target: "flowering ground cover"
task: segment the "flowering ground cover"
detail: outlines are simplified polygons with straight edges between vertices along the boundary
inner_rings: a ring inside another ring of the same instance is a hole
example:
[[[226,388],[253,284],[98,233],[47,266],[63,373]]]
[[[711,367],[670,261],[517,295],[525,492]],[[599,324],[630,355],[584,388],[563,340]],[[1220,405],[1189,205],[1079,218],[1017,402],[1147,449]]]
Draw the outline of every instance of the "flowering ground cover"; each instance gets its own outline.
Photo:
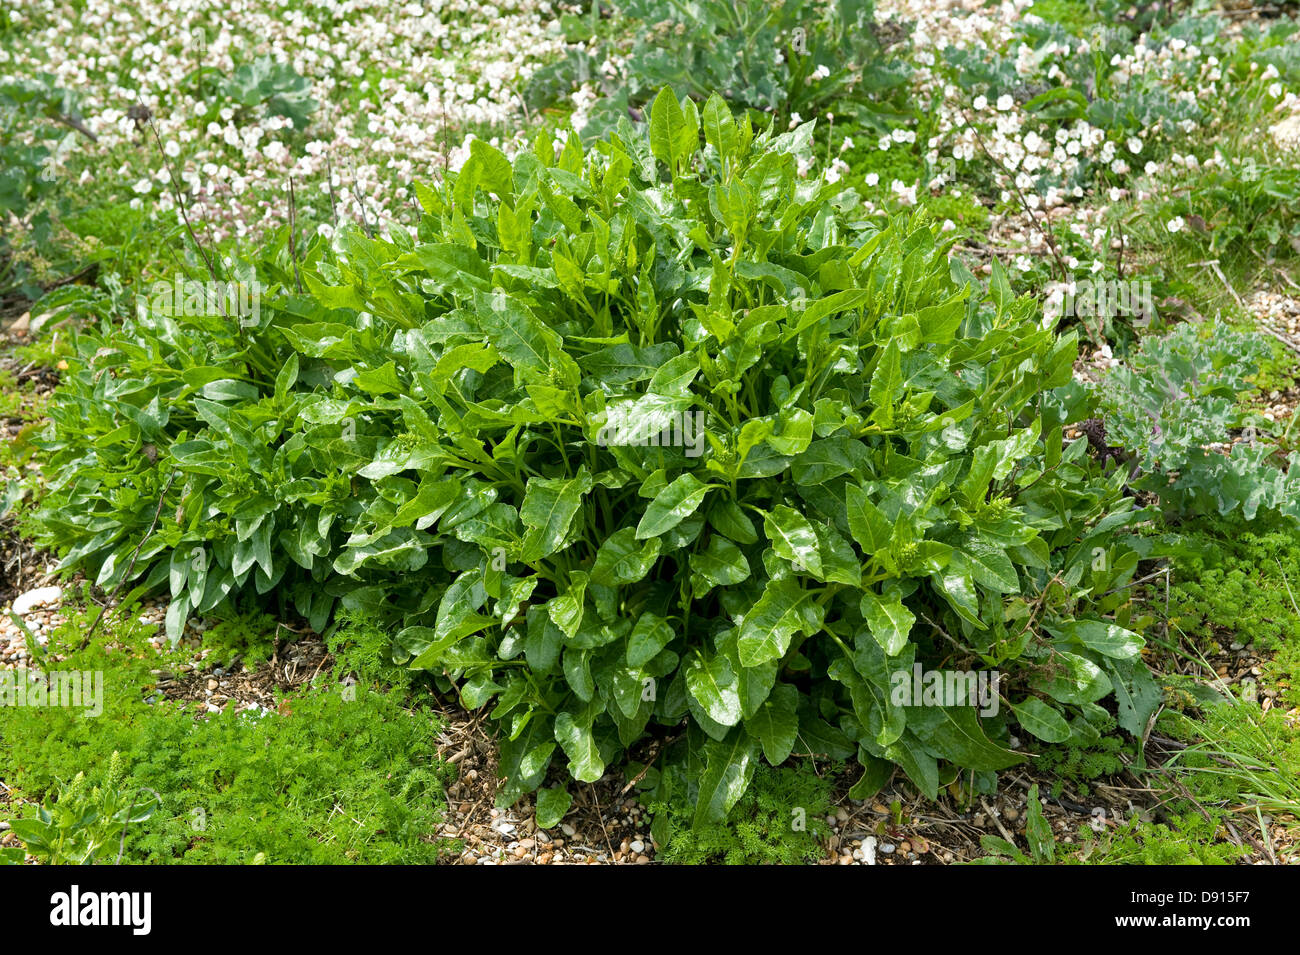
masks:
[[[101,673],[109,705],[86,722],[0,681],[2,860],[60,862],[118,854],[137,862],[1231,863],[1296,861],[1300,575],[1300,26],[1295,5],[1129,4],[1109,0],[658,3],[86,3],[9,6],[0,15],[0,290],[5,317],[0,673]],[[321,765],[295,711],[352,740]],[[293,826],[248,824],[246,806],[283,805]],[[254,742],[284,758],[243,759]]]

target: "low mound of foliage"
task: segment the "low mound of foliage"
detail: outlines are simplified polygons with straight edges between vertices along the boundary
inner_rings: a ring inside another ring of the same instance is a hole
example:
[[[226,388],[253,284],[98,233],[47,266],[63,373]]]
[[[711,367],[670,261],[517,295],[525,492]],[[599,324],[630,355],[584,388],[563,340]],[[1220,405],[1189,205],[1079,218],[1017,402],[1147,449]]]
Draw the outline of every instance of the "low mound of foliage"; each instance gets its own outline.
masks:
[[[863,794],[900,768],[930,797],[962,768],[986,775],[1020,761],[1013,731],[1053,742],[1094,740],[1113,691],[1120,726],[1139,735],[1158,700],[1123,600],[1137,560],[1115,535],[1132,518],[1119,473],[1107,477],[1062,427],[1088,414],[1053,393],[1070,380],[1076,348],[1029,299],[1015,299],[1000,268],[984,291],[923,220],[863,221],[855,193],[796,173],[808,153],[812,126],[758,134],[715,96],[702,108],[663,92],[643,132],[626,123],[586,154],[575,136],[559,145],[546,133],[513,161],[479,140],[462,170],[435,189],[416,187],[424,213],[417,237],[344,234],[332,251],[314,244],[295,267],[282,243],[242,277],[265,287],[260,309],[222,316],[151,301],[125,323],[82,334],[45,437],[54,474],[38,520],[45,540],[107,587],[170,587],[173,635],[189,615],[276,597],[323,629],[338,606],[393,633],[391,656],[490,713],[500,729],[504,802],[540,786],[554,762],[590,782],[647,735],[668,739],[666,780],[688,792],[698,827],[719,822],[742,795],[760,758],[775,766],[800,753],[860,760]],[[1001,672],[993,700],[905,700],[897,691],[914,669]]]

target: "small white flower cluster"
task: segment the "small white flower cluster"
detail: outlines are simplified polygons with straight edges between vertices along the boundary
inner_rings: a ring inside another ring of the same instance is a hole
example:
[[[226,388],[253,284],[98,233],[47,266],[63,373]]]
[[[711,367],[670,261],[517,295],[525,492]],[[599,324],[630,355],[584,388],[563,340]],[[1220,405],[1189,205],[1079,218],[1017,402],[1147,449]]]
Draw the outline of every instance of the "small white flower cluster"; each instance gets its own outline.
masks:
[[[1224,78],[1221,62],[1190,41],[1175,37],[1157,42],[1146,36],[1110,60],[1112,86],[1157,82],[1177,116],[1198,117],[1156,123],[1118,139],[1082,118],[1061,126],[1055,121],[1041,121],[1023,103],[1042,91],[1068,85],[1063,66],[1093,54],[1087,38],[1028,45],[1017,31],[1018,23],[1042,23],[1027,11],[1033,0],[1003,0],[997,4],[962,0],[936,5],[929,0],[878,0],[877,18],[913,21],[913,90],[920,112],[934,111],[938,129],[925,143],[928,166],[946,171],[927,184],[933,190],[946,188],[960,196],[961,164],[979,163],[983,174],[992,175],[1005,211],[992,216],[992,229],[1026,241],[1026,251],[1041,258],[1050,254],[1040,222],[1044,215],[1064,224],[1071,235],[1092,246],[1098,258],[1087,268],[1096,273],[1113,239],[1107,229],[1093,227],[1104,205],[1146,195],[1133,179],[1136,167],[1150,177],[1171,168],[1199,169],[1198,159],[1185,147],[1164,164],[1150,159],[1153,138],[1167,143],[1219,122]],[[1012,60],[1020,87],[1015,96],[1000,89],[975,95],[952,79],[949,54],[954,50],[971,52],[987,62],[1004,55]],[[1293,115],[1300,116],[1300,101],[1280,85],[1275,67],[1251,67],[1271,98],[1287,105],[1297,102]],[[880,150],[915,141],[910,131],[896,130],[878,140]],[[906,203],[908,194],[895,184],[892,193]],[[1170,232],[1184,228],[1181,218],[1167,223]],[[1282,126],[1273,136],[1287,138],[1291,127]],[[1300,146],[1300,121],[1295,122],[1296,143]],[[865,184],[875,186],[878,178],[869,174]],[[1029,260],[1020,258],[1015,266],[1024,268]],[[1091,99],[1094,91],[1075,89]]]
[[[300,9],[260,0],[229,0],[216,7],[199,0],[85,0],[79,12],[55,0],[29,0],[11,13],[19,39],[15,52],[0,51],[0,66],[7,72],[53,74],[57,85],[78,91],[86,123],[100,142],[78,144],[88,155],[83,183],[126,143],[135,143],[154,171],[141,178],[139,164],[127,164],[136,206],[150,201],[158,211],[177,215],[168,169],[178,178],[193,218],[201,221],[215,239],[244,235],[288,221],[288,179],[297,183],[298,220],[323,222],[326,233],[333,215],[382,227],[409,214],[411,179],[432,179],[465,159],[468,133],[503,136],[525,126],[519,91],[532,71],[562,50],[563,38],[550,27],[557,14],[546,0],[441,0],[435,5],[368,0],[318,0]],[[219,93],[223,78],[266,55],[308,79],[317,107],[306,130],[295,131],[291,120],[258,107],[242,107]],[[164,149],[160,157],[150,129],[135,120],[137,103],[148,109]]]

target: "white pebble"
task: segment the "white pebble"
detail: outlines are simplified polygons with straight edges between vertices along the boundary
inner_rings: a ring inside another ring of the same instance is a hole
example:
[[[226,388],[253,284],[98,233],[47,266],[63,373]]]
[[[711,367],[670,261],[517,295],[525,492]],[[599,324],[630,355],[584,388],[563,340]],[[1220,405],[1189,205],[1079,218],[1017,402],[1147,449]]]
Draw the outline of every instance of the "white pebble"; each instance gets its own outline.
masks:
[[[62,588],[57,586],[51,586],[32,590],[24,593],[15,598],[12,607],[12,612],[20,616],[24,616],[39,606],[43,606],[60,601],[62,594]]]

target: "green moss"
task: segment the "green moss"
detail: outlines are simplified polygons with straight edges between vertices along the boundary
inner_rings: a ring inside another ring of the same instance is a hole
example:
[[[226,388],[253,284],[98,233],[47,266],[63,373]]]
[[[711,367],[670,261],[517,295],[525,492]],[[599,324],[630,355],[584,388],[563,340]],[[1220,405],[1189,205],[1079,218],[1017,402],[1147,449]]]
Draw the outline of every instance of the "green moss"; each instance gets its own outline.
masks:
[[[412,681],[411,671],[392,662],[391,632],[372,623],[344,615],[341,619],[341,625],[327,640],[330,651],[336,656],[338,672],[356,676],[364,685],[387,687],[398,693],[408,692]]]
[[[1289,638],[1300,632],[1300,538],[1288,525],[1272,531],[1264,523],[1235,520],[1201,524],[1198,528],[1163,538],[1175,551],[1173,580],[1169,592],[1170,623],[1211,649],[1223,639],[1255,644],[1261,650],[1285,650],[1290,659]]]
[[[1089,3],[1078,0],[1036,0],[1027,12],[1050,22],[1058,24],[1076,35],[1082,34],[1090,26],[1098,22],[1098,16]]]
[[[245,666],[252,667],[270,658],[274,651],[277,624],[274,618],[264,613],[251,613],[237,615],[217,622],[203,633],[203,646],[213,649],[213,657],[225,665],[238,655]]]
[[[157,698],[150,670],[171,665],[145,644],[149,631],[128,614],[85,652],[72,652],[60,667],[105,671],[103,714],[93,719],[66,708],[0,708],[0,777],[28,800],[52,802],[60,787],[84,771],[86,786],[106,783],[115,750],[129,763],[122,786],[155,790],[162,805],[149,820],[128,827],[125,861],[137,863],[428,863],[450,847],[434,835],[444,806],[443,787],[448,772],[436,755],[439,723],[430,712],[404,707],[397,696],[361,688],[346,696],[334,682],[284,697],[276,712],[196,714],[193,707]],[[55,647],[66,651],[88,624],[90,614],[76,614],[54,637]]]
[[[1083,738],[1093,740],[1086,744],[1043,745],[1037,766],[1058,778],[1053,786],[1052,795],[1059,798],[1067,786],[1083,799],[1089,794],[1089,781],[1121,772],[1125,765],[1122,756],[1134,752],[1134,744],[1119,732],[1117,720],[1108,717],[1099,721]]]
[[[758,767],[751,784],[723,824],[691,829],[692,804],[681,798],[649,806],[655,818],[653,831],[659,860],[676,864],[796,864],[812,862],[824,854],[824,841],[831,834],[825,818],[829,811],[833,778],[829,775],[819,775],[811,762],[806,761],[793,768]]]
[[[1215,818],[1207,819],[1197,811],[1189,809],[1186,813],[1173,813],[1167,823],[1143,822],[1135,819],[1121,825],[1118,829],[1099,834],[1086,825],[1077,830],[1081,847],[1075,855],[1075,861],[1093,865],[1225,865],[1236,864],[1246,851],[1224,839]]]

